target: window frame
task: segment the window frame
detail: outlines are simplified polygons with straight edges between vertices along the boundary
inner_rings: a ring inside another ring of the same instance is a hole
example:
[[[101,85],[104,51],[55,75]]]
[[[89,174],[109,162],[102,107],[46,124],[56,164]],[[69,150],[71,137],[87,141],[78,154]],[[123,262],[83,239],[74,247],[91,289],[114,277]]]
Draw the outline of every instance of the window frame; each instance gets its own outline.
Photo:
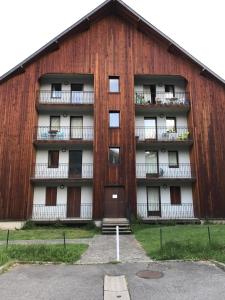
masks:
[[[121,151],[120,147],[116,146],[109,146],[108,151],[108,161],[111,166],[116,166],[120,165],[121,161]],[[119,151],[119,159],[117,163],[112,163],[114,162],[110,161],[110,150],[113,149],[118,149]]]
[[[59,150],[49,150],[48,153],[48,168],[58,168],[59,166]],[[57,154],[56,163],[53,163],[54,160],[52,156],[53,153]]]
[[[174,98],[175,96],[175,85],[171,84],[165,84],[165,93],[172,93],[173,95]],[[170,91],[166,91],[168,87],[172,87],[172,92]]]
[[[45,200],[45,206],[56,206],[57,204],[57,187],[46,187]]]
[[[109,111],[109,128],[112,129],[120,128],[120,111]],[[111,126],[110,121],[111,121],[110,116],[112,114],[118,114],[118,126]]]
[[[170,204],[173,205],[182,205],[181,196],[181,187],[179,186],[170,186]]]
[[[168,150],[168,164],[169,168],[179,168],[179,156],[178,151],[174,150],[170,150],[169,152]],[[177,164],[175,165],[170,165],[169,157],[169,153],[175,153],[176,154],[176,158]]]
[[[120,93],[120,76],[115,76],[117,75],[113,76],[109,76],[108,79],[108,85],[109,93],[116,94]],[[118,81],[118,90],[117,91],[113,91],[111,90],[110,81],[112,79],[117,79]]]

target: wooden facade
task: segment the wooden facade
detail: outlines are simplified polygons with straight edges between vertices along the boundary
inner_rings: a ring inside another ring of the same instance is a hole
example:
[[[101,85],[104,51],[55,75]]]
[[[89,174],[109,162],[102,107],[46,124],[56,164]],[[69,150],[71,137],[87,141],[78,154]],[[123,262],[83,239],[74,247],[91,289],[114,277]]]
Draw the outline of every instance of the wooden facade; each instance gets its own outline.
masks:
[[[0,80],[0,108],[2,124],[0,131],[0,219],[17,220],[28,219],[31,215],[32,210],[33,188],[31,181],[32,170],[35,159],[35,148],[33,144],[33,129],[37,124],[36,100],[39,88],[39,80],[43,75],[56,73],[67,74],[93,74],[95,95],[94,110],[94,134],[93,151],[94,155],[93,206],[93,219],[101,219],[103,215],[104,187],[120,186],[125,188],[125,200],[131,213],[136,214],[136,190],[135,159],[136,153],[135,130],[134,75],[174,75],[181,76],[188,81],[187,90],[190,94],[191,107],[188,118],[190,125],[193,129],[193,144],[191,152],[191,162],[195,166],[196,180],[193,191],[195,215],[199,217],[225,218],[225,181],[224,177],[225,163],[225,142],[224,138],[225,126],[225,84],[207,71],[203,71],[201,66],[196,63],[158,34],[141,21],[119,1],[107,1],[107,3],[63,36],[59,37],[58,41],[49,46],[22,66]],[[121,147],[121,162],[120,167],[110,166],[108,162],[108,149],[111,146]],[[108,125],[108,114],[110,110],[120,111],[121,120],[119,129],[110,129]],[[108,76],[120,76],[120,93],[109,93],[108,84]]]

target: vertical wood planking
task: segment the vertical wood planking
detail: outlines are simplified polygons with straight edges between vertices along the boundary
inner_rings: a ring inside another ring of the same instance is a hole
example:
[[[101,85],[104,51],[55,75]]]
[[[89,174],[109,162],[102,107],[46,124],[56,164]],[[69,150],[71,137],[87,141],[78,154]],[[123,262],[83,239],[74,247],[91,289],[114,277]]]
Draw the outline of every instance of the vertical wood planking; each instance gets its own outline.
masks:
[[[83,73],[94,74],[95,101],[94,108],[94,125],[95,129],[94,152],[94,205],[93,212],[95,218],[101,218],[103,214],[104,186],[114,184],[125,185],[125,200],[129,203],[133,214],[136,210],[135,145],[134,127],[135,123],[134,88],[134,74],[169,75],[179,75],[186,78],[191,96],[191,110],[189,114],[189,124],[193,126],[194,140],[194,145],[191,151],[191,159],[196,168],[197,180],[193,190],[195,209],[200,216],[217,217],[225,217],[225,203],[224,199],[225,189],[224,171],[225,167],[225,141],[224,137],[225,127],[224,117],[225,105],[225,88],[213,79],[208,79],[200,75],[200,68],[182,56],[172,54],[167,51],[168,45],[155,37],[143,33],[133,25],[114,15],[109,15],[91,24],[89,30],[71,36],[61,43],[59,50],[46,54],[27,67],[24,73],[11,78],[0,85],[0,106],[2,125],[0,129],[0,219],[23,219],[30,216],[32,207],[32,195],[33,191],[30,179],[32,172],[32,164],[35,160],[35,151],[32,144],[33,138],[33,129],[37,122],[37,114],[35,108],[36,93],[38,89],[38,78],[47,73]],[[117,169],[108,167],[108,149],[109,145],[117,145],[121,147],[122,155],[122,164]],[[108,130],[108,111],[112,109],[121,110],[121,130]],[[113,95],[108,93],[108,75],[120,75],[121,94]]]

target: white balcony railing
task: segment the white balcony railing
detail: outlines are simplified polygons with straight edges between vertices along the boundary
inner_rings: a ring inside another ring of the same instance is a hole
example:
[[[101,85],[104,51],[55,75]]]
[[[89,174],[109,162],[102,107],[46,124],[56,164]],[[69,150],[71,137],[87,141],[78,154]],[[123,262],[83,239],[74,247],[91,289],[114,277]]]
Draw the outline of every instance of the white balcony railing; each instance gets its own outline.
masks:
[[[149,140],[166,141],[190,141],[191,137],[190,133],[186,127],[178,127],[174,128],[160,127],[145,127],[137,126],[135,132],[135,136],[141,141]]]
[[[42,163],[37,163],[35,166],[34,178],[39,179],[51,179],[72,178],[93,178],[93,165],[92,163],[88,163],[78,164],[72,167],[72,168],[68,165],[70,164],[62,163],[64,164],[59,164],[58,167],[52,168],[53,167],[48,167],[48,164]]]
[[[39,92],[39,103],[42,104],[93,104],[94,102],[94,92],[92,91],[54,91],[54,92],[50,90],[42,90],[40,91]]]
[[[35,129],[36,134],[36,139],[39,140],[73,140],[77,139],[82,140],[93,140],[93,127],[90,126],[86,127],[85,126],[81,127],[71,127],[61,126],[56,128],[48,126],[40,126]]]
[[[34,204],[33,207],[32,216],[32,220],[59,220],[71,218],[82,219],[92,219],[92,204],[85,204],[81,203],[80,208],[80,210],[78,216],[74,217],[68,217],[67,214],[67,205],[64,205],[48,206],[41,204]]]
[[[137,215],[143,218],[152,218],[173,219],[187,219],[194,218],[194,214],[193,205],[192,203],[185,203],[178,205],[173,205],[169,203],[148,204],[146,203],[137,203]]]
[[[174,94],[169,92],[158,92],[154,93],[142,92],[137,92],[139,91],[135,92],[135,103],[138,104],[143,105],[152,104],[171,105],[189,105],[189,93],[185,92],[175,92]]]
[[[191,164],[179,164],[178,167],[171,166],[168,164],[159,164],[137,163],[136,166],[136,177],[139,178],[149,178],[153,177],[158,178],[193,178],[194,176],[193,171],[191,167]]]

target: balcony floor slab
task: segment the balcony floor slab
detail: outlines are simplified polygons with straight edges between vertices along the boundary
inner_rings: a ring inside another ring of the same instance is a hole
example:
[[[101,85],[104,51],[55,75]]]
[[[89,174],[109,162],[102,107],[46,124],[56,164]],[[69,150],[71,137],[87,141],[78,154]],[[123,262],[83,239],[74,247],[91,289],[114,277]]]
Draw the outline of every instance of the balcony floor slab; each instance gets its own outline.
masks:
[[[39,148],[40,149],[49,149],[50,146],[53,149],[61,149],[62,147],[66,147],[66,149],[81,149],[79,148],[86,149],[91,149],[93,146],[93,141],[87,140],[35,140],[34,143],[35,147]]]
[[[64,184],[62,185],[69,186],[81,186],[90,185],[93,183],[93,179],[91,178],[31,178],[31,182],[36,186],[42,186],[47,184],[49,186],[54,186]]]

